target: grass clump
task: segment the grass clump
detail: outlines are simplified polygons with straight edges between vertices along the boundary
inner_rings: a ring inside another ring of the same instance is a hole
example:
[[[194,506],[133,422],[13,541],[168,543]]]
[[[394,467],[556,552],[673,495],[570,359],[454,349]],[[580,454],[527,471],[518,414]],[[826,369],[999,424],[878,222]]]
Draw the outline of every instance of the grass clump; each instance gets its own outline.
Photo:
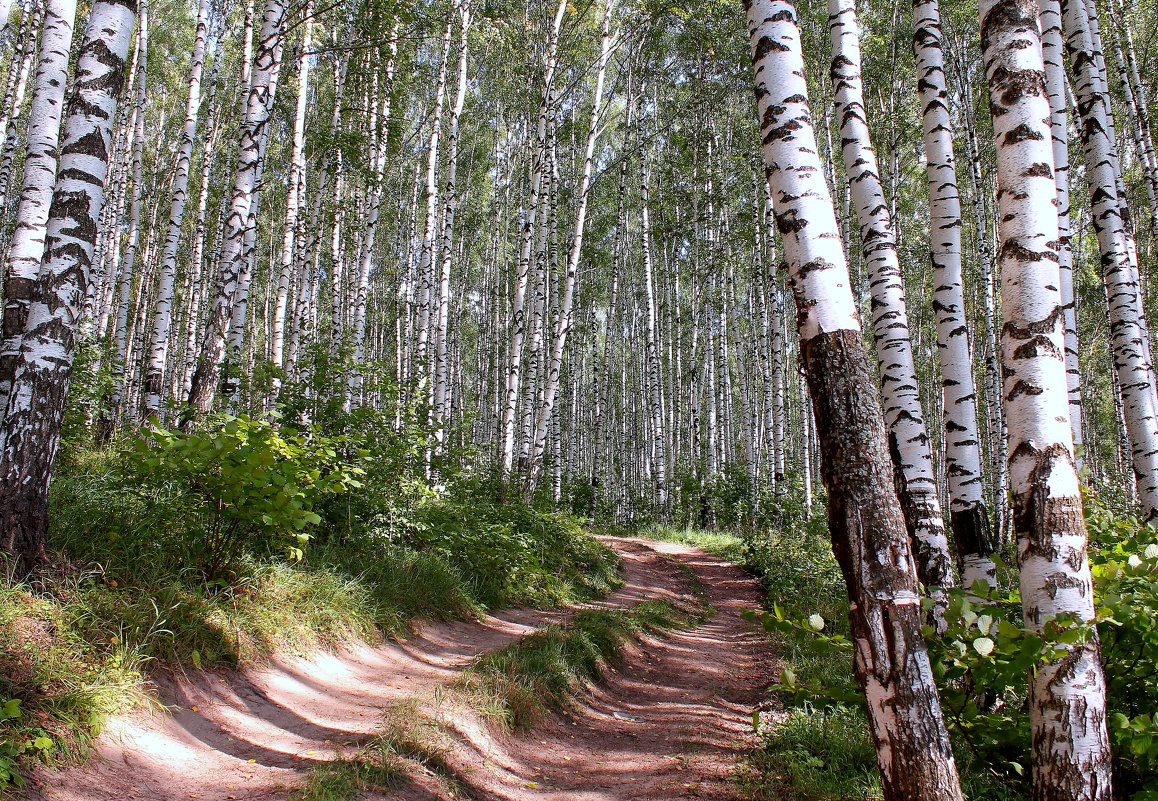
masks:
[[[864,716],[857,711],[841,707],[828,711],[797,709],[789,712],[785,719],[764,727],[765,745],[751,755],[743,784],[753,798],[789,801],[828,801],[832,799],[877,799],[882,796],[874,749],[869,738]]]
[[[362,798],[369,792],[386,792],[398,787],[416,772],[428,772],[455,790],[461,785],[456,774],[445,758],[452,745],[445,726],[419,709],[416,701],[410,701],[388,710],[383,729],[354,754],[311,768],[304,785],[296,797],[296,801],[351,801]]]
[[[666,601],[643,601],[627,609],[584,609],[565,625],[552,625],[505,647],[485,654],[469,667],[459,684],[479,707],[505,725],[516,730],[530,728],[552,709],[566,708],[581,688],[599,678],[605,665],[618,657],[628,642],[644,634],[690,626],[710,615],[709,608],[702,599],[694,609],[682,609]]]
[[[85,611],[74,604],[62,603],[22,587],[0,582],[0,785],[7,783],[23,784],[18,765],[31,758],[54,763],[84,753],[108,715],[149,702],[143,688],[146,656],[113,635],[102,642],[85,636],[75,621]]]

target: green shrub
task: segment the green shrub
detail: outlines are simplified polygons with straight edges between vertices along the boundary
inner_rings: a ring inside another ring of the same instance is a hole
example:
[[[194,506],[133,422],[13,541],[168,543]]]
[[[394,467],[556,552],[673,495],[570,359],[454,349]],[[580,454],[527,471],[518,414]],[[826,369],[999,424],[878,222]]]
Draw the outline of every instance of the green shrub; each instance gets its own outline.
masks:
[[[343,461],[339,453],[342,441],[275,428],[269,421],[231,416],[202,431],[185,433],[150,427],[134,443],[126,463],[130,481],[161,488],[168,501],[161,513],[168,516],[167,528],[185,541],[169,545],[181,547],[207,582],[223,582],[234,579],[243,553],[280,552],[298,561],[309,538],[308,529],[322,521],[314,509],[325,496],[339,494],[359,485],[357,478],[364,471]]]
[[[401,530],[390,531],[395,540],[417,551],[433,553],[448,563],[464,580],[475,600],[487,607],[517,604],[558,605],[601,595],[618,585],[619,560],[611,551],[586,535],[581,519],[561,512],[543,511],[524,504],[500,504],[468,495],[464,497],[445,496],[429,499],[417,505],[412,520]]]

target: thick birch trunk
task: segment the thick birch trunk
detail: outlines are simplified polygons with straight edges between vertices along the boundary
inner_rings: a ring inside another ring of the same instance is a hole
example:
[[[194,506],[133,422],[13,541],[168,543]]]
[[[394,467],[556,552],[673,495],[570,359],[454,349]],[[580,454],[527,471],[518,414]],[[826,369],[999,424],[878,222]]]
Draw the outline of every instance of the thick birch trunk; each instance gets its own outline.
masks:
[[[794,4],[785,0],[756,0],[747,3],[766,177],[772,192],[777,226],[782,235],[795,296],[803,362],[811,392],[822,457],[822,472],[829,494],[829,524],[835,551],[848,587],[856,674],[865,690],[871,732],[876,745],[885,798],[889,801],[945,801],[963,798],[921,630],[922,620],[915,566],[900,505],[895,494],[883,420],[869,356],[864,347],[835,214],[823,174],[807,102],[807,86]]]
[[[47,0],[41,37],[39,62],[28,120],[27,146],[22,189],[16,215],[16,224],[8,254],[4,280],[3,341],[0,345],[0,413],[7,405],[8,394],[18,359],[25,325],[45,248],[46,226],[56,178],[61,115],[66,87],[77,0]]]
[[[93,5],[77,62],[76,77],[70,93],[57,181],[47,223],[45,252],[30,304],[3,425],[0,468],[0,548],[14,557],[19,573],[34,570],[46,557],[48,487],[59,442],[79,316],[86,296],[101,209],[113,120],[125,75],[125,62],[133,29],[136,7],[133,0],[97,1]]]
[[[1087,622],[1094,616],[1093,591],[1086,554],[1087,540],[1067,409],[1063,313],[1059,285],[1057,209],[1048,104],[1036,4],[1031,0],[982,0],[980,5],[983,54],[990,90],[996,140],[1003,326],[1004,399],[1009,430],[1009,465],[1015,532],[1017,536],[1022,604],[1026,625],[1039,631],[1056,616],[1067,613]],[[1110,798],[1110,756],[1105,716],[1105,683],[1096,639],[1060,646],[1066,655],[1038,667],[1031,678],[1029,705],[1033,739],[1033,798],[1037,801],[1091,801]]]

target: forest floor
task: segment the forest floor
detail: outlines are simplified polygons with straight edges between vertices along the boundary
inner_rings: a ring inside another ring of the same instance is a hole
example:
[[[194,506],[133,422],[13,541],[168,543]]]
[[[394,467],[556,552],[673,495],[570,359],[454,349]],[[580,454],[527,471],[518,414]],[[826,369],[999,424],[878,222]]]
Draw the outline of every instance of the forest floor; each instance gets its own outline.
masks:
[[[768,640],[740,615],[761,602],[760,585],[739,568],[701,550],[684,545],[611,537],[603,540],[623,558],[625,585],[602,601],[562,610],[508,610],[477,621],[423,624],[408,640],[329,653],[281,657],[248,670],[168,673],[155,677],[157,693],[166,709],[112,719],[87,765],[36,774],[28,798],[37,801],[93,801],[98,798],[167,801],[293,800],[304,797],[312,774],[352,761],[385,727],[412,729],[425,720],[433,740],[410,750],[424,754],[402,767],[409,776],[391,790],[362,784],[351,798],[425,800],[460,797],[514,801],[529,799],[611,801],[739,798],[734,775],[752,741],[752,717],[775,674],[775,658]],[[461,690],[463,671],[478,658],[551,624],[565,623],[581,608],[627,608],[646,600],[665,600],[678,606],[705,600],[711,604],[710,617],[685,629],[641,636],[566,713],[549,715],[527,731],[510,731],[498,725]]]

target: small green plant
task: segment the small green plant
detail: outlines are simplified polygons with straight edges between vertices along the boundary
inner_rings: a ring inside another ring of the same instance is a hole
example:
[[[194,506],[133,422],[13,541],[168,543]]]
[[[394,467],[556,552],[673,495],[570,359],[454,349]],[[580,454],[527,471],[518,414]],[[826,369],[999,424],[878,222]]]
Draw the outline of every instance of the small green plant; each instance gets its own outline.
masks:
[[[279,551],[293,561],[301,560],[312,528],[322,521],[314,509],[324,499],[358,486],[363,470],[346,462],[341,455],[342,441],[277,429],[268,421],[231,416],[204,430],[187,433],[159,428],[147,429],[131,448],[127,469],[145,484],[159,484],[172,489],[166,511],[173,516],[171,527],[184,530],[188,557],[207,583],[226,584],[236,578],[240,559],[247,551]]]
[[[1087,525],[1092,543],[1090,557],[1099,615],[1098,631],[1108,686],[1109,712],[1108,723],[1116,760],[1115,787],[1126,798],[1130,793],[1136,801],[1158,801],[1158,531],[1133,517],[1113,513],[1096,495],[1086,497]]]
[[[44,759],[56,748],[56,742],[43,731],[35,728],[31,730],[21,724],[24,717],[21,698],[8,698],[0,706],[0,786],[8,784],[23,786],[24,780],[18,770],[19,759],[30,752]]]
[[[863,715],[857,710],[844,707],[817,709],[805,706],[788,712],[784,718],[768,726],[762,733],[765,739],[764,747],[753,752],[740,775],[741,783],[751,798],[790,801],[828,801],[832,799],[880,799],[881,792],[874,751]]]

